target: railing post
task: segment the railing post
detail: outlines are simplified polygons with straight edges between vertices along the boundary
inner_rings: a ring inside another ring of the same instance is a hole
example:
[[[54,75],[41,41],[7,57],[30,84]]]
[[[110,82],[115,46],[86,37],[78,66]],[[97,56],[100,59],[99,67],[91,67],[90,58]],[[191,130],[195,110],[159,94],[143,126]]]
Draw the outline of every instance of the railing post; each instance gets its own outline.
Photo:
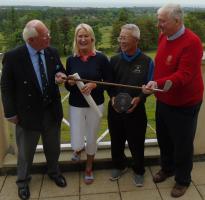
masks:
[[[3,114],[2,104],[0,100],[0,122],[1,120],[0,127],[0,168],[2,167],[4,158],[5,157],[9,147],[9,143],[8,132],[6,127],[7,127]]]
[[[1,97],[0,98],[0,168],[2,167],[4,158],[8,150],[9,146],[8,132],[6,126],[7,128],[6,122],[4,118],[3,110],[2,106]],[[3,54],[0,54],[0,77],[1,75],[1,68],[2,70],[1,62]]]
[[[194,154],[198,155],[203,154],[205,154],[205,145],[204,141],[205,135],[205,120],[204,122],[205,116],[205,103],[204,101],[202,104],[198,118],[198,122],[196,134],[194,146]],[[203,66],[203,74],[204,86],[205,84],[205,63]],[[205,102],[205,100],[205,92],[203,98]]]

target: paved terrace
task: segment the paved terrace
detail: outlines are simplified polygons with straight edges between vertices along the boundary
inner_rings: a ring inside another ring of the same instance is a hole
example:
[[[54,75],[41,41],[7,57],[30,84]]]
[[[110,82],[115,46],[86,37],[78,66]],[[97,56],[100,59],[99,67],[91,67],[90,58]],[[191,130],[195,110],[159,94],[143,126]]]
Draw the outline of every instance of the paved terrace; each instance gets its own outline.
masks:
[[[149,165],[158,162],[159,151],[158,147],[150,147],[145,149],[146,161],[146,169],[144,187],[139,188],[135,186],[132,177],[132,170],[129,168],[128,172],[122,176],[119,181],[110,181],[109,178],[111,172],[110,166],[110,150],[99,150],[96,157],[95,168],[98,169],[94,171],[95,179],[94,184],[88,185],[84,184],[83,179],[83,171],[81,170],[84,164],[85,154],[83,160],[80,164],[75,164],[69,161],[71,155],[67,152],[62,152],[60,159],[61,168],[66,172],[63,173],[67,179],[68,185],[66,188],[59,188],[50,180],[46,174],[42,173],[45,166],[45,158],[43,154],[39,153],[35,154],[33,171],[32,180],[30,184],[31,198],[33,200],[108,200],[167,200],[172,199],[169,192],[174,184],[174,178],[172,177],[166,180],[165,182],[158,184],[153,183],[152,178],[155,173],[159,170],[159,165]],[[184,200],[201,200],[205,199],[205,162],[200,161],[198,162],[194,162],[194,166],[192,176],[192,183],[185,195],[177,199]],[[15,183],[16,177],[15,175],[2,175],[0,178],[0,200],[18,200],[17,188]],[[15,167],[16,157],[12,155],[8,155],[5,160],[4,167],[11,170],[9,174],[15,171]],[[126,153],[129,156],[128,150]]]

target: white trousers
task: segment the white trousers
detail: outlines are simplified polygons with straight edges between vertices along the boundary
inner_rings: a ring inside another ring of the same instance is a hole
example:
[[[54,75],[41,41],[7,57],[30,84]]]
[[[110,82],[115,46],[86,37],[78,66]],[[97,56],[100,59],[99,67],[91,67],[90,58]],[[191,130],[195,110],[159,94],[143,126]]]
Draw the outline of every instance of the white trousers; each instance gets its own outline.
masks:
[[[96,153],[97,149],[97,142],[96,144],[98,130],[99,132],[101,118],[98,115],[92,108],[88,107],[83,108],[79,107],[70,106],[70,110],[69,117],[70,115],[71,144],[73,150],[75,151],[79,151],[83,149],[85,146],[85,150],[88,155],[93,155]],[[103,108],[104,108],[103,104],[102,104],[98,106],[99,110],[103,113]],[[85,143],[85,139],[86,141],[86,146]]]

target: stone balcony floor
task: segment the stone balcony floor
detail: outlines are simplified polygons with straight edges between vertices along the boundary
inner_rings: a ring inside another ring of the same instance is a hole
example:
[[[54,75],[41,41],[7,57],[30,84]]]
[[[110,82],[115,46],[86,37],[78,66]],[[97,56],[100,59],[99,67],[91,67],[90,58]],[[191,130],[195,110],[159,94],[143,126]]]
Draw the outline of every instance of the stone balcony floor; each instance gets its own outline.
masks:
[[[170,191],[174,183],[174,178],[172,177],[168,179],[164,182],[159,184],[153,184],[152,177],[155,172],[159,170],[159,166],[147,166],[146,169],[144,187],[139,188],[134,185],[132,177],[132,171],[130,168],[127,173],[122,176],[120,180],[114,182],[109,180],[111,169],[97,170],[94,171],[95,179],[94,183],[90,185],[84,184],[83,179],[83,171],[71,172],[67,172],[63,173],[67,180],[68,184],[66,188],[59,188],[49,179],[47,175],[39,174],[32,174],[32,179],[30,184],[31,198],[33,200],[102,200],[164,200],[175,199],[170,197]],[[205,162],[195,162],[192,173],[192,182],[185,195],[177,199],[184,200],[201,200],[205,199]],[[16,176],[7,175],[5,176],[0,176],[0,200],[18,200],[17,190],[16,183],[15,185]]]

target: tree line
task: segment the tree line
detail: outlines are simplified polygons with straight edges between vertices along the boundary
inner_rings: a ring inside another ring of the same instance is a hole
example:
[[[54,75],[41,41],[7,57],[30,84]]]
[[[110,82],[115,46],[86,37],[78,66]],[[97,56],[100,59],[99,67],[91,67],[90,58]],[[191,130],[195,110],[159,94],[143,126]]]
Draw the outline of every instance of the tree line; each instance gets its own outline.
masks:
[[[32,19],[41,19],[50,29],[51,33],[51,44],[57,48],[61,55],[67,55],[71,53],[75,27],[80,23],[89,23],[93,28],[96,36],[97,48],[102,42],[102,35],[105,33],[99,29],[106,26],[111,26],[110,41],[110,46],[105,48],[99,46],[99,50],[105,52],[110,51],[116,51],[118,47],[117,37],[119,36],[120,28],[123,25],[127,23],[133,23],[138,25],[141,31],[140,48],[144,51],[156,49],[157,44],[158,32],[156,26],[156,12],[157,8],[139,8],[135,7],[131,8],[65,8],[40,7],[23,7],[0,7],[0,51],[3,52],[15,47],[23,43],[22,36],[22,32],[23,28],[28,21]],[[201,9],[197,10],[190,9],[186,9],[185,16],[185,26],[192,29],[200,37],[203,42],[205,42],[205,10]]]

